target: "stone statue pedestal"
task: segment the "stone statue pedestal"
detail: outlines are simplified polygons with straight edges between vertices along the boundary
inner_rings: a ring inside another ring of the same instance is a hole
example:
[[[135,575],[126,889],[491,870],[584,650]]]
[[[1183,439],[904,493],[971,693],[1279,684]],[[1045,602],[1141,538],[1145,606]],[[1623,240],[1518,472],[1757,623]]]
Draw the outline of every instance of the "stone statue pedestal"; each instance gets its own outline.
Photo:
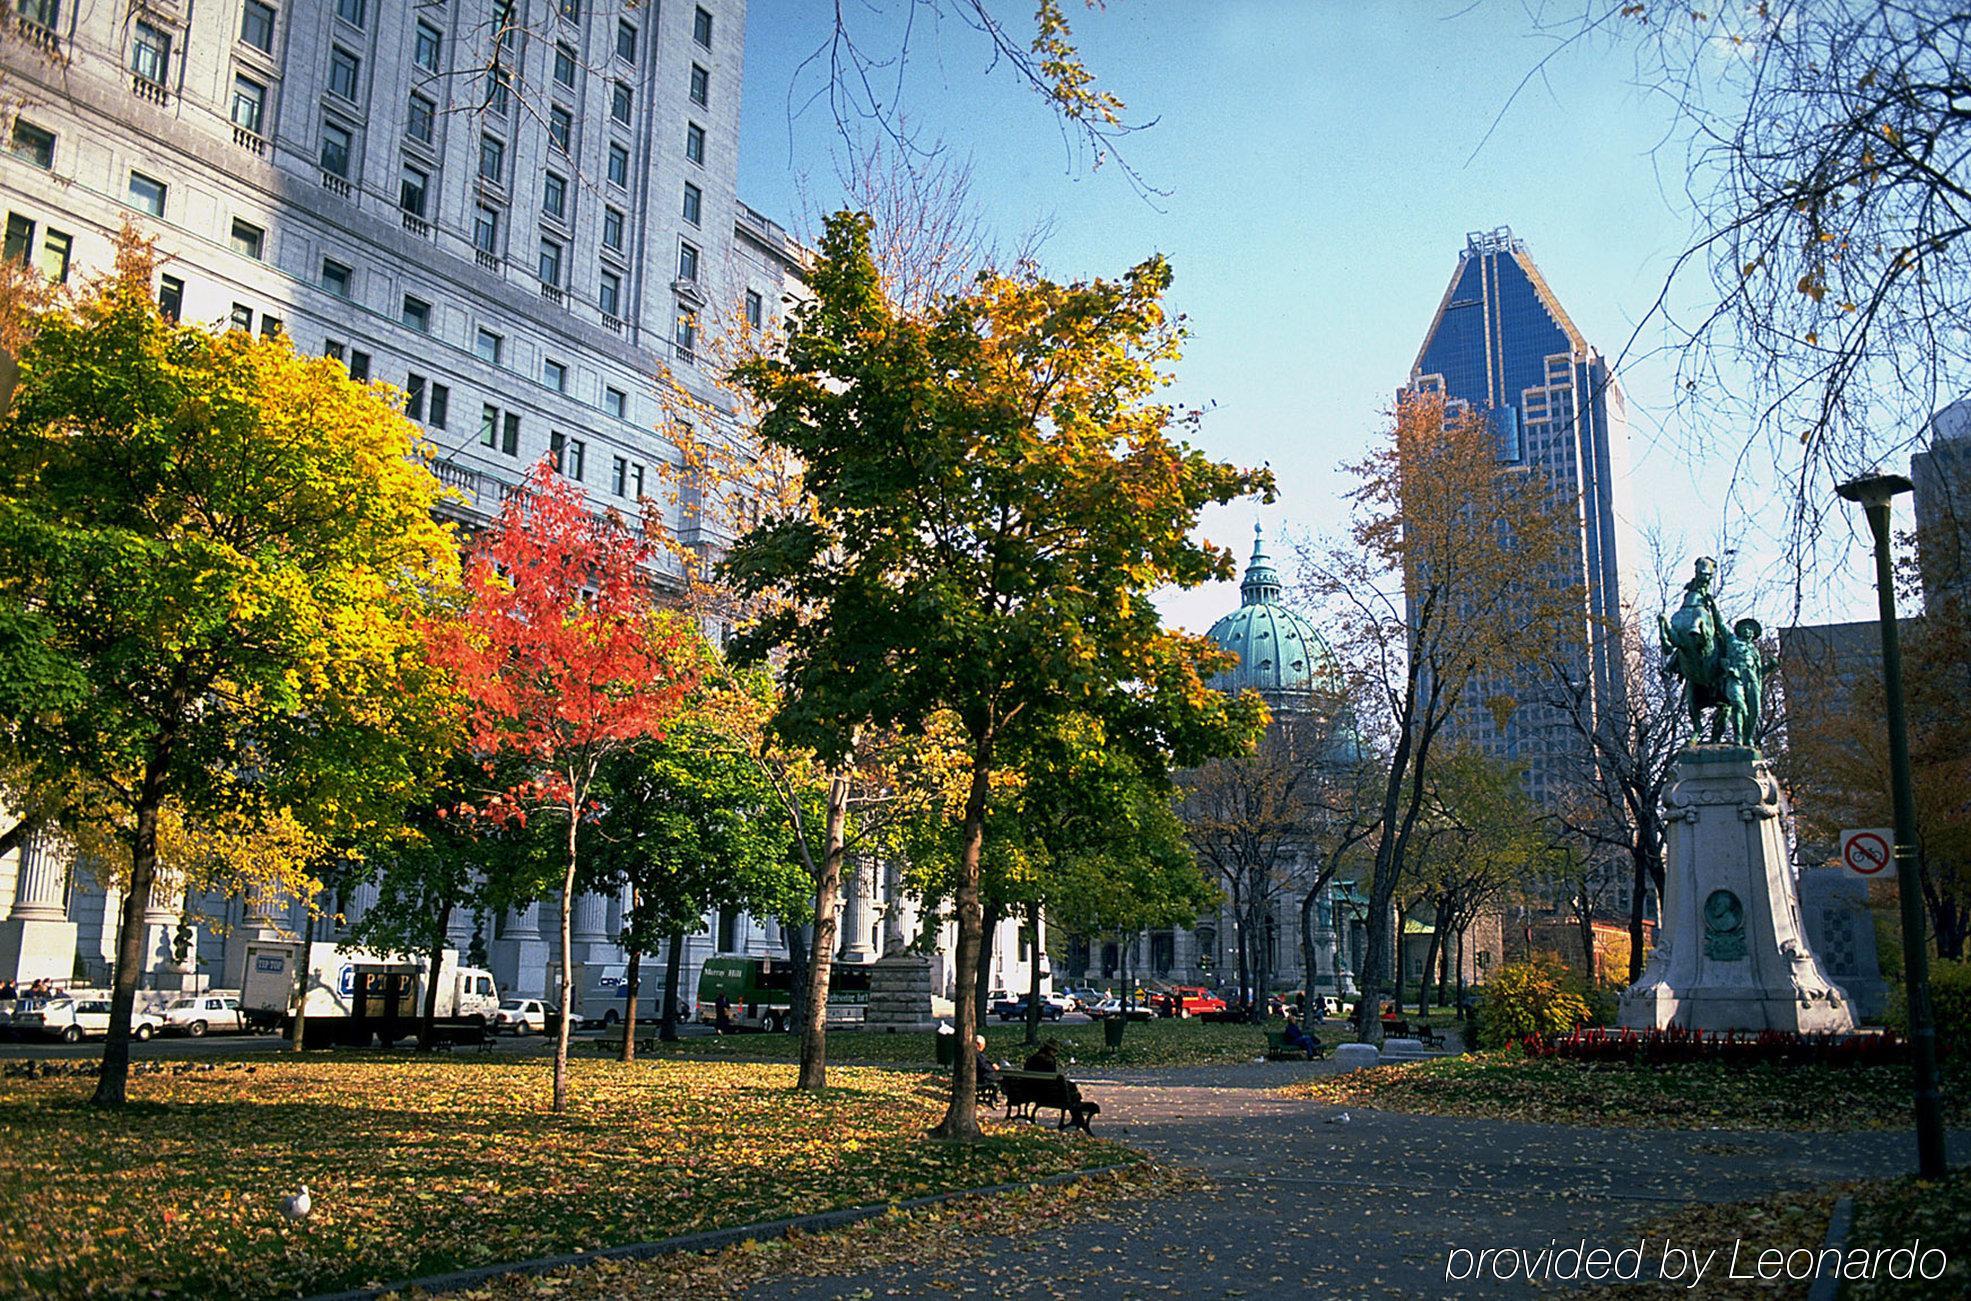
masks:
[[[864,1030],[874,1032],[920,1032],[933,1030],[935,1026],[932,1010],[932,974],[930,961],[921,955],[895,951],[869,966],[869,1000],[863,1022]]]
[[[1710,1032],[1747,1031],[1849,1032],[1856,1025],[1847,995],[1826,976],[1809,943],[1787,857],[1779,789],[1768,764],[1751,747],[1713,744],[1688,746],[1677,758],[1664,802],[1667,825],[1666,885],[1658,943],[1642,976],[1620,999],[1620,1024],[1627,1029],[1678,1027]]]

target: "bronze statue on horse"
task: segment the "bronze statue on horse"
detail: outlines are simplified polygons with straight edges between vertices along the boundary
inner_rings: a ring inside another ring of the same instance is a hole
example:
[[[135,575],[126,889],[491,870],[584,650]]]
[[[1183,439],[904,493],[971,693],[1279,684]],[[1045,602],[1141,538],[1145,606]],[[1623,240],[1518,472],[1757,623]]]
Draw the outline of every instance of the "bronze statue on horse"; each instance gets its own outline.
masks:
[[[1666,658],[1663,673],[1683,678],[1693,732],[1700,732],[1703,710],[1713,709],[1712,742],[1722,741],[1728,728],[1735,743],[1748,746],[1756,745],[1763,712],[1765,679],[1775,665],[1756,645],[1763,630],[1756,620],[1744,618],[1728,631],[1715,599],[1716,562],[1708,556],[1696,560],[1692,579],[1684,585],[1684,598],[1679,608],[1667,618],[1659,615],[1660,644]]]

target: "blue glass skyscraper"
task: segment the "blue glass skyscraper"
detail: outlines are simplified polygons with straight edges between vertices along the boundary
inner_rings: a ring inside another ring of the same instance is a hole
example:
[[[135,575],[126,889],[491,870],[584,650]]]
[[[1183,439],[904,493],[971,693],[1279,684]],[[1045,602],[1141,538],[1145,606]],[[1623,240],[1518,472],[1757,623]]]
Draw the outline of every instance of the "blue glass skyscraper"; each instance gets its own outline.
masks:
[[[1550,680],[1506,683],[1517,704],[1502,727],[1486,703],[1493,690],[1468,692],[1454,732],[1489,753],[1526,764],[1531,793],[1546,800],[1595,761],[1562,711],[1551,706],[1554,673],[1587,687],[1598,719],[1618,709],[1623,698],[1622,642],[1627,528],[1627,431],[1624,398],[1603,357],[1587,343],[1509,227],[1471,235],[1409,375],[1409,390],[1442,392],[1449,416],[1470,408],[1487,413],[1496,432],[1500,465],[1545,471],[1558,490],[1577,499],[1574,580],[1583,591],[1579,625],[1556,645],[1562,661],[1539,670]]]

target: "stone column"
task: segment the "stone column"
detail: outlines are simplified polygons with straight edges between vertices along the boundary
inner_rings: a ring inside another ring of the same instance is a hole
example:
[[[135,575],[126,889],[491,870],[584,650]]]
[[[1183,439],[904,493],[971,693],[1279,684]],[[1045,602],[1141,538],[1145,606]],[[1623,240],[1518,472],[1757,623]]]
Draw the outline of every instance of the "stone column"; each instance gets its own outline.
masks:
[[[900,870],[892,861],[882,861],[878,868],[881,881],[882,949],[885,955],[900,951],[909,941],[905,899],[902,892]]]
[[[541,997],[546,991],[547,967],[550,949],[542,937],[542,915],[544,911],[538,901],[507,911],[501,935],[489,942],[489,960],[503,995]]]
[[[865,964],[875,961],[877,954],[873,945],[871,909],[866,879],[869,864],[857,858],[850,858],[844,863],[842,904],[840,912],[841,946],[839,952],[839,960],[850,963]]]
[[[258,887],[250,892],[244,901],[242,922],[224,937],[220,984],[223,988],[238,989],[242,986],[246,970],[246,945],[251,942],[287,938],[281,927],[282,916],[286,910],[277,891]]]
[[[69,855],[53,831],[44,827],[30,834],[20,846],[14,903],[9,918],[0,924],[0,977],[28,983],[38,979],[70,980],[74,973],[78,927],[68,919],[66,907]]]

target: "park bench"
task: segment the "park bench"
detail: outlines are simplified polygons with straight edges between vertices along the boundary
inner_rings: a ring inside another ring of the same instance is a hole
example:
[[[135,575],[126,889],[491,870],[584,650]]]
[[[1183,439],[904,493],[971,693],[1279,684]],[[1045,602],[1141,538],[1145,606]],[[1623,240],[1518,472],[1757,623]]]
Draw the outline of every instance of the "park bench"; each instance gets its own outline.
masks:
[[[1448,1046],[1445,1037],[1442,1033],[1425,1022],[1419,1022],[1413,1028],[1415,1036],[1425,1047],[1435,1049],[1444,1049]]]
[[[1092,1136],[1091,1120],[1100,1110],[1099,1105],[1083,1101],[1075,1084],[1062,1073],[1015,1071],[1008,1070],[999,1072],[999,1088],[1005,1104],[1007,1118],[1021,1117],[1035,1121],[1037,1109],[1054,1109],[1060,1114],[1057,1128],[1063,1129],[1071,1124]]]
[[[1311,1054],[1287,1043],[1284,1031],[1267,1030],[1266,1060],[1271,1061],[1294,1060],[1317,1060],[1327,1057],[1327,1045],[1317,1036],[1311,1036],[1314,1046]]]

